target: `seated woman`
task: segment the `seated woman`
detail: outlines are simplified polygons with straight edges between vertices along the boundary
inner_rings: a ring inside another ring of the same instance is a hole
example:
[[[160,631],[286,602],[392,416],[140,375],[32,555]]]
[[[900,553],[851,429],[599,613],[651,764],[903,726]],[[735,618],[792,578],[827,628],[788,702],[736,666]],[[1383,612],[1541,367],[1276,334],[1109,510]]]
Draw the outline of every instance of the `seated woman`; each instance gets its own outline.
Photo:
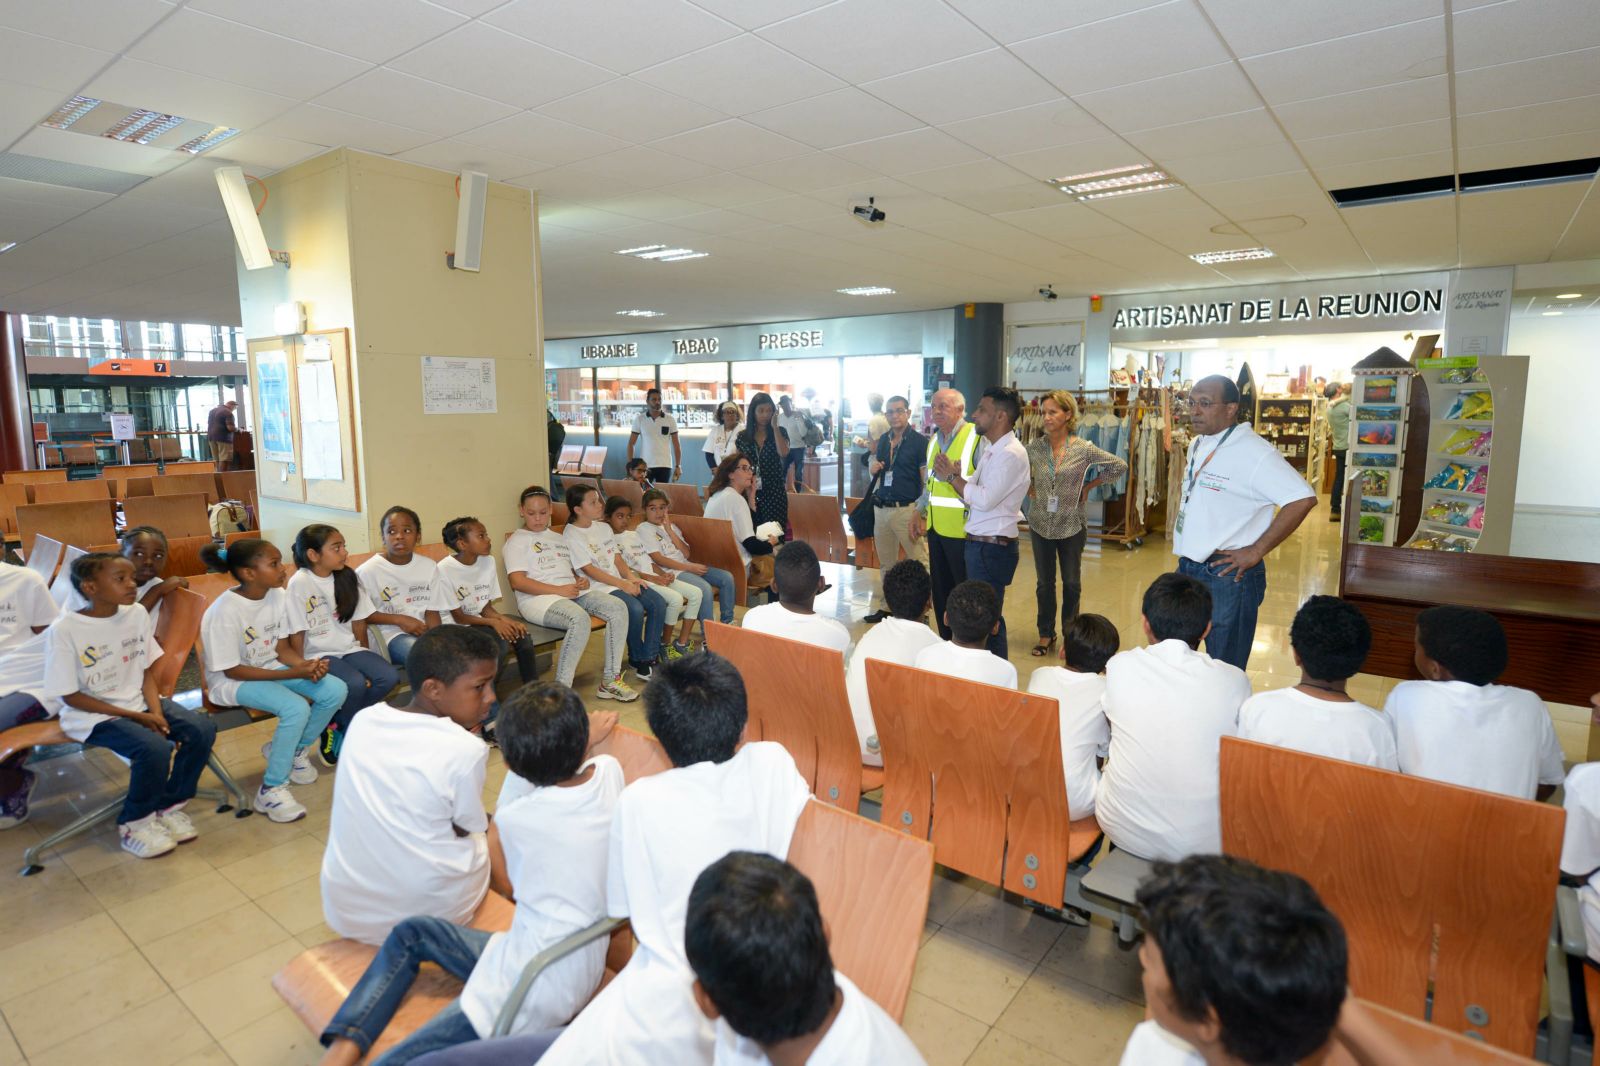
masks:
[[[765,539],[756,537],[749,498],[755,477],[750,459],[741,453],[733,453],[720,462],[708,488],[708,499],[704,510],[705,517],[730,521],[741,559],[748,571],[748,589],[770,588],[773,572],[773,550],[782,537],[775,534]]]

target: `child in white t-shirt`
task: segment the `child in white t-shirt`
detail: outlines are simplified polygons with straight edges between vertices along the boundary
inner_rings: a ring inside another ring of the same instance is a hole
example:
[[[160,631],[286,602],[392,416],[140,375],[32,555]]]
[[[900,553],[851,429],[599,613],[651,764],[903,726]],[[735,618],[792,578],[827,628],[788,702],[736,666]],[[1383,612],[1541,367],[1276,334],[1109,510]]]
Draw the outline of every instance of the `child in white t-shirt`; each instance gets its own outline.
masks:
[[[742,628],[794,640],[846,653],[851,648],[849,630],[839,621],[816,614],[813,604],[816,598],[825,588],[815,550],[805,541],[791,541],[780,548],[775,559],[773,586],[779,601],[748,609],[741,621]]]
[[[572,565],[571,546],[564,536],[550,530],[551,498],[542,486],[531,486],[523,491],[518,504],[524,527],[507,538],[503,550],[504,565],[522,617],[533,623],[565,631],[556,665],[555,681],[571,687],[589,637],[591,616],[603,620],[605,645],[601,679],[596,695],[602,699],[630,702],[639,694],[622,680],[621,662],[629,615],[620,601],[592,587],[590,581]]]
[[[60,614],[45,580],[32,569],[0,562],[0,731],[55,715],[60,702],[44,694],[44,659],[47,628]],[[11,828],[27,819],[31,793],[38,777],[24,766],[32,750],[25,749],[0,762],[0,830]]]
[[[689,556],[690,546],[680,530],[671,520],[669,499],[663,491],[654,489],[644,494],[643,501],[645,519],[636,530],[656,569],[674,576],[675,580],[695,586],[702,592],[700,616],[702,623],[711,617],[714,590],[722,624],[732,624],[735,617],[735,589],[733,577],[729,572],[692,561]]]
[[[1106,756],[1111,731],[1103,708],[1106,663],[1120,650],[1120,636],[1114,624],[1099,614],[1078,614],[1063,631],[1063,667],[1040,667],[1033,671],[1027,691],[1057,699],[1060,743],[1070,815],[1076,821],[1094,813],[1095,792],[1100,779],[1099,761]]]
[[[808,878],[784,860],[757,853],[736,850],[707,867],[697,878],[689,896],[684,947],[695,976],[693,992],[697,1006],[716,1026],[715,1066],[769,1066],[769,1049],[807,1047],[806,1066],[923,1066],[924,1060],[905,1033],[884,1010],[833,967],[818,898]]]
[[[291,548],[298,569],[288,580],[287,591],[292,611],[297,611],[304,628],[286,637],[289,644],[302,658],[327,660],[329,674],[343,682],[348,690],[343,704],[321,734],[317,746],[318,755],[330,768],[337,763],[342,741],[354,716],[361,710],[383,700],[400,680],[399,669],[367,646],[367,621],[376,611],[355,570],[348,567],[345,537],[335,528],[321,523],[303,527]]]
[[[62,700],[61,730],[84,745],[108,748],[130,763],[130,784],[117,821],[121,847],[138,858],[152,858],[196,838],[197,832],[181,808],[195,795],[199,777],[209,758],[216,731],[214,720],[161,697],[152,667],[162,654],[147,610],[138,603],[134,564],[112,553],[89,553],[73,561],[69,575],[74,587],[89,603],[82,610],[64,615],[48,630],[44,667],[44,694]]]
[[[1313,596],[1299,609],[1289,632],[1294,658],[1303,675],[1295,687],[1256,694],[1247,699],[1240,708],[1238,737],[1388,770],[1399,769],[1392,726],[1380,712],[1350,698],[1346,693],[1347,680],[1360,670],[1371,646],[1371,630],[1358,608],[1334,596]]]
[[[321,1036],[329,1051],[322,1066],[355,1064],[380,1036],[421,962],[435,962],[466,982],[462,994],[385,1054],[384,1061],[403,1063],[431,1051],[488,1037],[525,965],[541,951],[604,917],[609,826],[624,785],[622,766],[610,755],[587,756],[588,749],[614,725],[614,714],[590,720],[579,697],[567,686],[550,683],[522,687],[502,704],[497,722],[502,754],[519,791],[496,810],[489,847],[501,846],[517,903],[509,932],[490,933],[435,917],[408,917],[398,923]],[[509,1032],[534,1032],[564,1025],[590,1000],[603,974],[608,941],[601,938],[553,963],[528,990]]]
[[[179,576],[163,578],[160,572],[165,568],[169,548],[167,538],[162,531],[151,526],[139,526],[126,529],[119,537],[121,555],[134,564],[138,601],[149,612],[152,625],[158,625],[162,601],[175,589],[188,587],[187,578]],[[65,612],[79,611],[88,605],[88,601],[74,589],[69,591],[61,609]]]
[[[495,606],[502,593],[489,535],[484,524],[475,517],[465,516],[445,524],[441,540],[456,553],[438,564],[452,623],[477,626],[494,635],[503,655],[508,649],[515,654],[521,681],[524,685],[538,678],[536,649],[523,621],[503,615]]]
[[[368,620],[383,640],[390,662],[403,670],[410,648],[424,632],[441,624],[443,615],[449,607],[436,562],[414,553],[422,525],[415,511],[395,505],[385,512],[379,523],[386,551],[365,560],[357,570],[360,581],[376,609]]]
[[[1395,732],[1399,766],[1401,772],[1527,799],[1547,799],[1563,778],[1563,754],[1544,701],[1531,691],[1492,683],[1504,672],[1509,656],[1504,630],[1488,612],[1457,606],[1438,606],[1421,611],[1416,618],[1416,666],[1426,680],[1402,682],[1392,690],[1384,706]]]
[[[221,706],[244,706],[269,713],[279,719],[272,740],[262,749],[267,762],[253,808],[275,822],[291,822],[306,816],[306,809],[294,798],[287,785],[313,783],[319,776],[307,753],[349,695],[345,683],[330,673],[329,659],[303,657],[286,639],[305,628],[304,613],[293,610],[284,587],[286,581],[280,550],[264,540],[244,538],[227,547],[207,545],[200,554],[209,567],[225,568],[240,584],[219,596],[206,610],[201,626],[205,680],[209,701]]]
[[[670,661],[690,652],[690,641],[695,620],[701,613],[702,592],[699,587],[677,579],[669,572],[658,572],[639,534],[628,528],[632,518],[632,505],[625,497],[613,496],[605,502],[604,519],[612,531],[616,546],[624,561],[635,577],[651,586],[652,591],[664,601],[666,606],[662,636],[662,655]],[[676,639],[671,639],[672,628],[675,624],[679,627]]]
[[[611,527],[604,522],[604,498],[589,484],[576,484],[567,491],[569,520],[563,534],[569,545],[573,566],[624,606],[629,618],[627,633],[630,664],[640,681],[648,681],[659,655],[666,614],[666,602],[656,591],[634,575],[620,554]]]
[[[964,581],[953,587],[946,601],[945,622],[952,632],[952,639],[928,646],[919,652],[913,665],[919,669],[1006,688],[1017,688],[1018,673],[1014,664],[992,653],[986,646],[990,636],[999,632],[1000,602],[992,587],[980,581]]]
[[[428,631],[413,648],[406,665],[413,698],[403,710],[385,703],[369,708],[354,720],[344,743],[321,873],[321,892],[326,923],[341,935],[379,945],[402,918],[425,914],[458,923],[467,923],[491,885],[483,799],[488,747],[476,734],[495,702],[493,683],[499,664],[498,645],[478,627],[444,626]]]
[[[883,762],[867,684],[866,665],[869,659],[911,666],[923,649],[943,643],[937,634],[924,620],[931,598],[930,576],[927,567],[917,560],[907,559],[893,565],[883,576],[883,595],[889,615],[872,627],[856,644],[846,665],[846,688],[861,749],[863,765],[882,766]]]

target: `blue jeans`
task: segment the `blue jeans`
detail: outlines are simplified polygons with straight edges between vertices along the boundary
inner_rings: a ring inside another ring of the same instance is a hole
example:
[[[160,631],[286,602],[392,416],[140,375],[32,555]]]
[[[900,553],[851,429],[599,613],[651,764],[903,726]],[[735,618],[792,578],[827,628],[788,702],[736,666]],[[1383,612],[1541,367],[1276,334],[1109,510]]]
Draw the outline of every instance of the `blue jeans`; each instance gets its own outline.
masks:
[[[1019,560],[1019,548],[1016,542],[1004,545],[975,541],[969,538],[965,540],[964,556],[966,579],[980,581],[991,586],[996,592],[1001,610],[998,631],[988,639],[987,648],[1002,659],[1008,658],[1007,630],[1003,612],[1005,593],[1014,576]]]
[[[407,658],[412,647],[419,638],[410,634],[401,632],[390,638],[384,643],[390,662],[404,675]]]
[[[638,596],[632,596],[620,589],[613,589],[610,594],[621,601],[627,609],[628,619],[627,641],[630,661],[635,667],[653,662],[658,658],[666,611],[666,601],[646,586]]]
[[[287,783],[295,755],[312,744],[327,726],[346,699],[347,690],[344,682],[330,672],[319,681],[300,679],[241,682],[237,698],[240,705],[267,712],[279,718],[263,777],[263,787],[277,787]]]
[[[493,629],[488,627],[480,627],[480,631],[488,632],[495,640],[499,649],[499,659],[503,660],[508,651],[514,653],[518,666],[519,676],[522,683],[527,684],[538,679],[537,653],[531,636],[527,635],[514,642],[508,642]]]
[[[1214,556],[1204,564],[1180,557],[1178,572],[1197,579],[1212,595],[1212,624],[1205,641],[1207,653],[1215,659],[1245,670],[1252,648],[1259,607],[1265,597],[1266,573],[1264,563],[1259,563],[1240,575],[1220,575],[1216,572],[1226,564]]]
[[[725,570],[708,567],[707,573],[703,576],[684,571],[671,571],[674,577],[700,589],[702,594],[699,618],[704,621],[712,618],[712,591],[715,590],[720,611],[720,620],[725,624],[732,624],[734,620],[734,608],[735,588],[733,576]]]
[[[346,685],[347,693],[344,703],[335,714],[330,724],[341,731],[347,729],[358,711],[383,700],[400,681],[400,670],[376,653],[366,649],[328,658],[330,676],[336,677]]]
[[[425,916],[405,918],[389,933],[374,959],[321,1034],[320,1041],[326,1047],[339,1037],[354,1041],[365,1054],[388,1025],[417,976],[422,962],[432,962],[463,982],[469,976],[491,939],[492,933]],[[428,1052],[478,1039],[478,1035],[456,999],[376,1061],[382,1064],[401,1064]]]
[[[482,1039],[431,1053],[415,1060],[417,1066],[505,1066],[509,1063],[530,1064],[538,1062],[566,1029],[562,1027],[503,1037]]]
[[[83,743],[109,749],[129,761],[131,773],[128,791],[117,824],[133,822],[194,797],[200,775],[206,765],[216,734],[216,724],[207,714],[188,710],[165,698],[160,703],[170,729],[166,737],[128,718],[114,718],[97,724]]]

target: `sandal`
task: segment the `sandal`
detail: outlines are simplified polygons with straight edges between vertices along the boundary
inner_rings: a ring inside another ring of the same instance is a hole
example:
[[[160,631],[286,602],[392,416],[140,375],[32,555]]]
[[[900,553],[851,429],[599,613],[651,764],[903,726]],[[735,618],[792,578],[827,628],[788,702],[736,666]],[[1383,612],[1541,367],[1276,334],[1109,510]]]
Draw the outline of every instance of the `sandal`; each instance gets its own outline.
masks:
[[[1042,657],[1054,651],[1057,643],[1057,638],[1053,636],[1048,638],[1040,638],[1038,642],[1030,651],[1030,655],[1034,657]]]

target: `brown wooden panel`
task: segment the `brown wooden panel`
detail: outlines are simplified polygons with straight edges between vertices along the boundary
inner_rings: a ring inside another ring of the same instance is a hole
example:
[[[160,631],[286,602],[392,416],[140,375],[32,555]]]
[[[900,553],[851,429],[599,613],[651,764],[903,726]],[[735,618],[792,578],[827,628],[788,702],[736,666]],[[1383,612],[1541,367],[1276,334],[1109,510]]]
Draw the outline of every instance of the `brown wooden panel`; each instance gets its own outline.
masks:
[[[1481,1041],[1468,1038],[1364,1000],[1362,1006],[1385,1041],[1387,1056],[1375,1060],[1390,1066],[1494,1066],[1498,1064],[1531,1063],[1535,1060],[1490,1046]],[[1341,1044],[1332,1041],[1325,1050],[1307,1061],[1308,1066],[1361,1066],[1360,1062]]]
[[[222,497],[244,501],[255,497],[257,492],[255,474],[254,470],[222,471],[215,475]]]
[[[642,512],[642,502],[643,492],[638,483],[629,479],[618,480],[614,479],[601,479],[601,490],[608,502],[611,497],[620,495],[629,501],[633,511],[637,514]]]
[[[581,474],[597,477],[602,473],[609,447],[596,445],[586,447],[580,466]]]
[[[617,759],[621,766],[627,783],[673,768],[671,762],[664,750],[654,738],[621,726],[617,726],[591,750],[596,754],[608,754]]]
[[[161,477],[152,478],[152,493],[157,496],[200,493],[204,495],[206,504],[218,503],[218,492],[214,472],[171,474]]]
[[[26,506],[31,503],[29,486],[19,483],[0,483],[0,532],[8,536],[16,532],[16,509],[20,506]]]
[[[576,474],[580,466],[584,446],[577,444],[563,444],[554,468],[557,473],[569,473]]]
[[[61,468],[53,470],[21,470],[7,471],[0,475],[5,483],[20,484],[34,484],[63,482],[67,480],[67,472]]]
[[[1549,806],[1226,737],[1221,746],[1221,807],[1224,851],[1305,877],[1344,924],[1351,948],[1351,986],[1362,997],[1421,1018],[1433,973],[1433,1023],[1460,1033],[1474,1028],[1495,1046],[1530,1054],[1538,1021],[1545,945],[1553,909],[1564,812]],[[1473,1026],[1464,1013],[1470,1004],[1488,1011],[1488,1023]]]
[[[108,482],[98,479],[79,480],[55,483],[44,483],[33,486],[32,491],[34,502],[40,504],[85,501],[102,501],[110,499]]]
[[[164,576],[172,577],[176,576],[188,578],[204,575],[208,572],[205,564],[200,557],[201,549],[214,542],[210,536],[197,536],[173,537],[169,536],[167,561],[163,572]]]
[[[129,526],[148,525],[163,531],[169,538],[211,536],[206,497],[200,492],[180,495],[156,495],[149,497],[131,497],[123,502],[124,515]]]
[[[852,562],[842,519],[839,502],[835,497],[808,493],[788,493],[788,516],[794,539],[805,541],[811,545],[820,560],[846,566]]]
[[[183,667],[196,642],[206,601],[192,590],[175,589],[163,598],[158,621],[156,636],[164,654],[152,667],[155,674],[160,694],[164,697],[171,697]]]
[[[748,606],[748,571],[740,554],[730,521],[678,513],[674,509],[672,519],[691,548],[689,554],[692,561],[727,571],[733,576],[736,604]]]
[[[41,533],[65,544],[85,545],[106,543],[115,540],[113,501],[108,498],[102,501],[89,501],[37,504],[20,507],[16,510],[18,530],[24,557],[30,551],[34,535]]]
[[[684,516],[698,517],[703,515],[703,507],[698,488],[693,485],[685,483],[668,483],[655,486],[667,494],[669,502],[669,512],[673,517]]]

